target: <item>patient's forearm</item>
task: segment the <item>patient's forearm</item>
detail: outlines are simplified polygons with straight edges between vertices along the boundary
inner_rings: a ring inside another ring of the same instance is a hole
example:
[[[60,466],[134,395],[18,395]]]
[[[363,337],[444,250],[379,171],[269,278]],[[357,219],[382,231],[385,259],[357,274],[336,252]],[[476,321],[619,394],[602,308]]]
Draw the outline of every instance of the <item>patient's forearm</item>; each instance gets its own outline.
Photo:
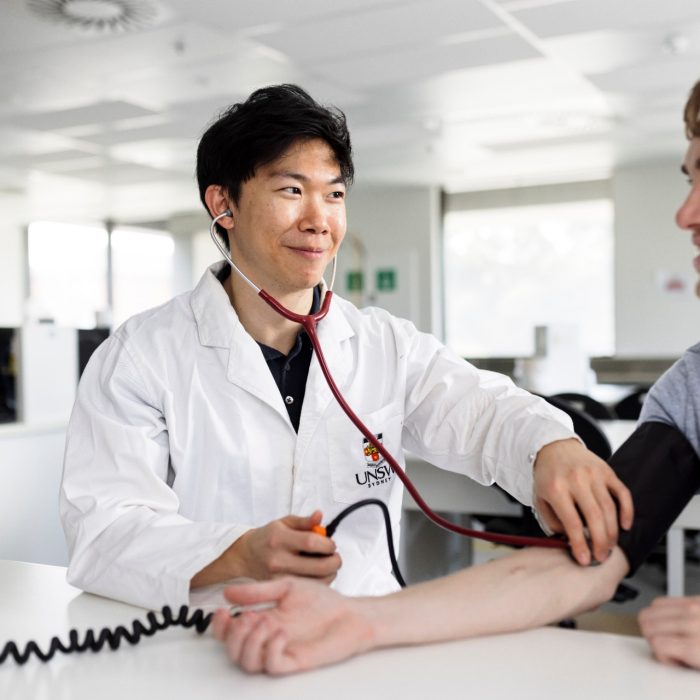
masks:
[[[628,569],[627,560],[617,546],[605,563],[594,567],[582,567],[574,563],[566,551],[538,548],[523,550],[483,565],[464,570],[447,577],[411,587],[387,597],[357,601],[371,622],[373,631],[372,647],[377,647],[432,642],[525,629],[550,623],[590,609],[610,599]]]

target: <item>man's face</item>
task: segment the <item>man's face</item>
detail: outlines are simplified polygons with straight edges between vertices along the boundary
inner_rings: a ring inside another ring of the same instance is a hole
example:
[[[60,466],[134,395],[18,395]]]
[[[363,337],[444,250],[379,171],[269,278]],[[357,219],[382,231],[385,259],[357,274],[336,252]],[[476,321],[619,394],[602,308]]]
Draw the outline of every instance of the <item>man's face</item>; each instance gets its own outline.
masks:
[[[277,296],[312,288],[318,284],[326,267],[335,255],[346,231],[345,189],[338,164],[331,149],[322,139],[296,141],[279,159],[256,169],[255,176],[241,185],[238,205],[232,205],[234,227],[228,232],[232,259],[256,285]]]
[[[676,221],[679,228],[692,232],[692,243],[700,250],[700,138],[693,138],[690,142],[682,168],[683,173],[687,175],[690,186],[690,191],[686,199],[676,214]],[[700,275],[700,254],[692,260],[696,271]],[[700,280],[696,285],[695,291],[697,296],[700,297]]]

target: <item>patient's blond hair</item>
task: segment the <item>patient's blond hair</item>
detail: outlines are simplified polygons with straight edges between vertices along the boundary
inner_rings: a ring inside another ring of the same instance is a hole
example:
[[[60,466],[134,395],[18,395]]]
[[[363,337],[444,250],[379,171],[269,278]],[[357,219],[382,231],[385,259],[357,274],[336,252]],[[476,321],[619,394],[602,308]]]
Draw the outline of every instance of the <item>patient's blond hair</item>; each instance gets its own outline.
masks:
[[[684,108],[684,118],[686,135],[689,140],[695,138],[700,137],[700,81],[698,81],[692,89],[688,99]]]

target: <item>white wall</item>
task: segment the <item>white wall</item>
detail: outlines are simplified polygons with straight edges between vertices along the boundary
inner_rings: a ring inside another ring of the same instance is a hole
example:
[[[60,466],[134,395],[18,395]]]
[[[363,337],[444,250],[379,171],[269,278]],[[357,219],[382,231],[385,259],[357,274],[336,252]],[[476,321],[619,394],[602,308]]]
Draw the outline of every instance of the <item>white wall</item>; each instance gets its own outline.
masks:
[[[678,357],[686,348],[700,339],[700,301],[693,295],[697,277],[692,266],[693,251],[689,233],[679,231],[675,223],[675,213],[687,194],[689,186],[680,172],[680,153],[677,160],[618,168],[609,181],[573,183],[488,192],[448,195],[449,208],[488,208],[564,201],[585,198],[612,197],[615,215],[615,243],[614,292],[616,357]],[[667,292],[663,286],[672,280],[677,280],[685,286],[682,291]]]
[[[680,172],[680,160],[619,169],[615,172],[612,182],[615,217],[615,281],[616,355],[621,356],[675,356],[700,339],[700,302],[693,293],[696,278],[691,261],[695,255],[688,232],[681,232],[675,225],[675,212],[688,193],[688,184]],[[675,277],[685,283],[685,290],[680,292],[662,291],[663,283]]]
[[[395,187],[375,185],[353,187],[348,197],[348,234],[341,250],[336,288],[339,293],[360,303],[369,303],[381,306],[397,315],[412,320],[419,329],[442,335],[442,320],[439,301],[441,292],[439,235],[440,227],[440,192],[434,187]],[[365,283],[365,298],[349,293],[346,286],[346,271],[364,267]],[[377,291],[374,284],[376,270],[393,267],[396,271],[396,292]],[[359,252],[364,248],[364,256]]]
[[[207,230],[209,219],[203,210],[194,212],[177,214],[169,219],[165,225],[166,230],[172,234],[175,246],[174,251],[174,295],[190,290],[195,286],[204,270],[197,272],[199,253],[198,234]],[[216,253],[213,242],[208,242],[212,249]]]
[[[65,425],[43,425],[31,428],[20,425],[0,426],[0,559],[8,559],[55,565],[66,565],[68,560],[67,549],[59,517],[58,501],[65,437]]]
[[[21,325],[25,284],[24,233],[22,225],[3,217],[0,221],[0,327],[16,327]]]

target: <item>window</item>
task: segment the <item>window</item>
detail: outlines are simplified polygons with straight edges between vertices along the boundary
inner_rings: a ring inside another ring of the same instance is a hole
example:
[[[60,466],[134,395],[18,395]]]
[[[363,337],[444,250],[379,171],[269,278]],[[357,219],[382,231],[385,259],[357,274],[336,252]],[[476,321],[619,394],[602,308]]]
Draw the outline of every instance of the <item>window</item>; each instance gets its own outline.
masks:
[[[107,233],[103,226],[90,226],[48,222],[35,222],[30,225],[28,231],[28,255],[30,288],[29,315],[33,318],[53,319],[58,325],[79,328],[91,328],[95,326],[97,314],[107,309]]]
[[[29,316],[36,319],[52,319],[57,325],[86,329],[111,323],[115,327],[134,314],[165,302],[172,296],[174,268],[174,242],[170,234],[160,231],[123,227],[113,229],[111,240],[112,266],[112,309],[109,308],[108,293],[109,278],[108,269],[109,239],[106,228],[100,225],[90,226],[48,222],[36,222],[29,225],[28,250],[30,285]]]
[[[446,335],[448,345],[464,357],[507,357],[530,356],[534,351],[534,327],[558,323],[577,324],[582,347],[590,356],[611,355],[614,351],[613,251],[613,213],[611,200],[599,200],[466,211],[448,211],[445,217],[444,251]]]
[[[212,264],[223,259],[221,254],[211,239],[209,230],[198,231],[193,237],[192,242],[192,279],[197,283],[208,267]]]

